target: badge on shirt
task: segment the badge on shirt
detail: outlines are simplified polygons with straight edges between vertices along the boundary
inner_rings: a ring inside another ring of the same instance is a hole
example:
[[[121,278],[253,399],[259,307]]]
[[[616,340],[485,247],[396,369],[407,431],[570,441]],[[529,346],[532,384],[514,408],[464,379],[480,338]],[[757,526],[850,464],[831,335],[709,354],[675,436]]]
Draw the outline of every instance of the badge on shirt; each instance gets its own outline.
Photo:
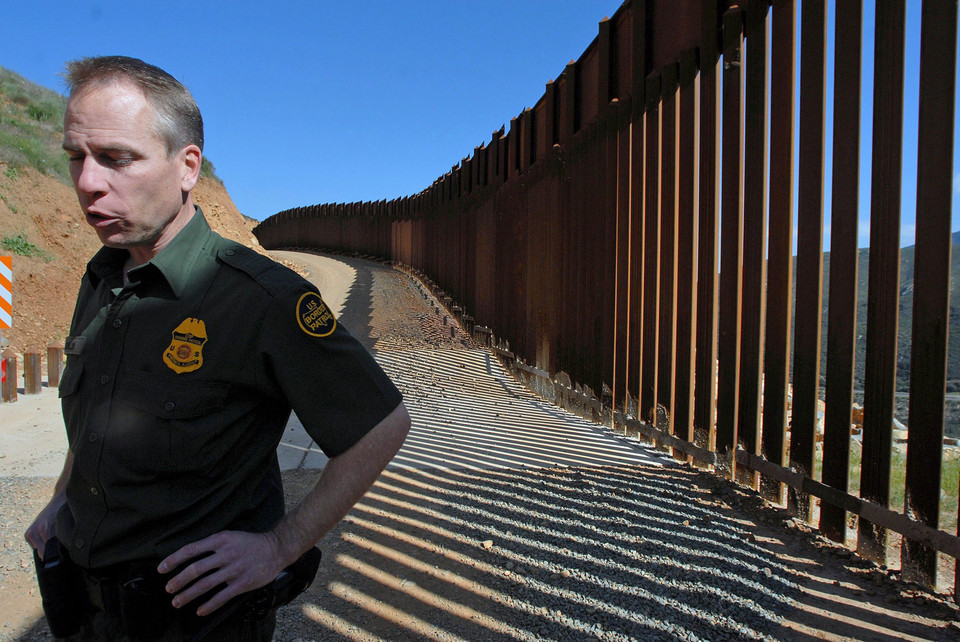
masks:
[[[314,292],[308,292],[300,297],[296,309],[297,321],[303,331],[309,335],[317,337],[326,337],[333,333],[336,327],[336,319],[320,296]]]
[[[195,371],[203,365],[202,348],[207,340],[207,336],[204,321],[194,318],[187,318],[182,321],[172,333],[172,341],[163,356],[164,363],[175,372],[179,374]]]

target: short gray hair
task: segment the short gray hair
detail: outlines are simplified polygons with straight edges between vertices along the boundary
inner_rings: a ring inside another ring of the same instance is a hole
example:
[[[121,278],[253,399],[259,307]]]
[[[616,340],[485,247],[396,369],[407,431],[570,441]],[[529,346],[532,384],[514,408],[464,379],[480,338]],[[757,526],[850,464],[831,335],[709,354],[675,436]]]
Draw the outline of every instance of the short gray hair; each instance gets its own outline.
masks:
[[[194,98],[185,86],[164,70],[138,59],[124,56],[101,56],[84,58],[67,62],[65,76],[71,97],[90,85],[121,81],[129,82],[138,87],[156,112],[155,133],[164,141],[168,154],[172,155],[190,144],[197,145],[202,152],[204,140],[202,116]]]

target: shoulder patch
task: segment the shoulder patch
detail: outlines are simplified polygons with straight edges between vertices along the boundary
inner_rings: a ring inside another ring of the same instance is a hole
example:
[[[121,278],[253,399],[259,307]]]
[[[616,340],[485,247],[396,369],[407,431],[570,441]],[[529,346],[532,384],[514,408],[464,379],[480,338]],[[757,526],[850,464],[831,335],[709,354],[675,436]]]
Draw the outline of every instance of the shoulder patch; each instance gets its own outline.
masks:
[[[337,322],[333,314],[318,293],[312,291],[304,293],[299,299],[296,308],[296,315],[299,326],[306,334],[316,337],[327,337],[335,331]]]

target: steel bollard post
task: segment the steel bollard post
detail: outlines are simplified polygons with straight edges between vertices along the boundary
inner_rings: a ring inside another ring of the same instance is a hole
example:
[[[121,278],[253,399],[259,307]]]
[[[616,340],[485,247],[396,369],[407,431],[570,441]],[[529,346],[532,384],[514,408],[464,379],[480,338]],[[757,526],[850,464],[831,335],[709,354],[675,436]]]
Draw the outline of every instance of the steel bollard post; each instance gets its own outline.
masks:
[[[38,348],[30,348],[24,354],[24,390],[25,394],[40,394],[42,390],[42,351]]]
[[[0,359],[4,361],[6,379],[2,384],[2,390],[0,390],[0,401],[5,402],[16,402],[18,396],[17,385],[18,381],[17,360],[16,353],[9,349],[6,349],[0,355]]]
[[[64,347],[62,343],[56,342],[52,342],[47,349],[47,370],[48,386],[51,388],[58,388],[63,367],[63,353]]]

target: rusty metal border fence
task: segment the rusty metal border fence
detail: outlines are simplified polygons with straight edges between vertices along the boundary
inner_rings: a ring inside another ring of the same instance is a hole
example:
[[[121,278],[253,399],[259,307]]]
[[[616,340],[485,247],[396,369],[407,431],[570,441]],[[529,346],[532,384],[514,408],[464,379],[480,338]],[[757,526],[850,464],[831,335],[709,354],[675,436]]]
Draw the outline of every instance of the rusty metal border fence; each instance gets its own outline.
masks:
[[[903,576],[936,587],[937,552],[960,558],[960,539],[940,529],[941,457],[944,424],[953,176],[957,0],[925,0],[922,5],[919,95],[904,96],[905,0],[876,0],[875,33],[863,33],[861,0],[836,2],[834,17],[835,68],[827,69],[828,5],[825,0],[627,0],[613,17],[600,21],[597,39],[546,88],[542,98],[421,193],[390,201],[309,206],[277,213],[254,230],[264,247],[324,248],[389,259],[427,275],[465,312],[506,341],[495,348],[533,377],[563,372],[570,394],[620,430],[645,435],[682,457],[708,463],[811,520],[819,497],[819,527],[830,539],[845,542],[851,515],[857,515],[857,551],[886,564],[891,530],[904,535],[901,557]],[[904,100],[919,102],[915,277],[905,503],[903,514],[890,509],[891,450],[897,356]],[[860,497],[848,493],[859,251],[870,251]],[[860,181],[870,181],[870,247],[857,250]],[[862,132],[861,76],[873,72],[873,130]],[[829,284],[823,278],[824,203],[829,196],[832,206]],[[825,178],[827,118],[833,122],[833,172],[828,194]],[[872,136],[871,176],[860,176],[860,137]],[[861,68],[863,39],[872,39],[876,55],[874,70]],[[828,74],[834,74],[834,105],[825,104]],[[830,292],[829,319],[820,318],[825,286]],[[827,334],[826,363],[821,363],[822,332]],[[825,411],[820,413],[822,378],[825,382]]]

